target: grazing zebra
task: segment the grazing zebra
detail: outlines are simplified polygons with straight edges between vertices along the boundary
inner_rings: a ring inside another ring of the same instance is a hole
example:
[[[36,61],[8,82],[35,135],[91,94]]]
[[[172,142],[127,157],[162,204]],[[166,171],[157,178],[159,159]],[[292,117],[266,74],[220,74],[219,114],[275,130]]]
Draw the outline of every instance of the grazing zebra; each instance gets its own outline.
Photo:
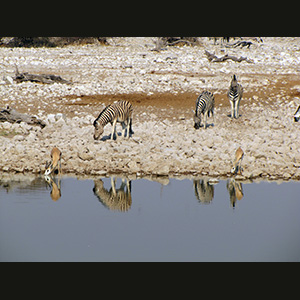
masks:
[[[204,116],[204,129],[206,129],[207,125],[207,116],[208,114],[209,118],[211,113],[214,118],[214,97],[212,93],[208,91],[203,91],[198,97],[196,103],[196,108],[194,118],[194,127],[195,129],[199,129],[201,125],[201,114],[205,115]]]
[[[117,122],[121,123],[122,127],[122,137],[126,136],[125,135],[125,128],[127,125],[127,138],[129,138],[129,134],[133,134],[132,127],[132,106],[130,102],[125,100],[121,100],[116,103],[106,106],[103,110],[95,120],[93,124],[95,128],[94,135],[94,140],[98,140],[101,135],[102,135],[104,130],[104,126],[105,126],[110,122],[112,126],[112,131],[111,138],[113,141],[115,135],[116,127]]]
[[[294,121],[297,122],[299,121],[300,117],[300,105],[299,105],[296,112],[295,111],[294,117]]]
[[[240,101],[242,97],[243,93],[243,90],[242,85],[237,82],[236,75],[233,75],[230,87],[227,94],[230,101],[231,107],[231,118],[236,118],[236,120],[239,116],[239,109]]]

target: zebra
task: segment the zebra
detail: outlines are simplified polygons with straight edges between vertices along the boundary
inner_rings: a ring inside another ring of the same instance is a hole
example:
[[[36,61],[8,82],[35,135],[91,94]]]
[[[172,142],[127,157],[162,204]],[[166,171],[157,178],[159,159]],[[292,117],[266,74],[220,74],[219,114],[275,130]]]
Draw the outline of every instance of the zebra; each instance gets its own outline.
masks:
[[[297,122],[299,121],[300,117],[300,105],[299,105],[294,115],[294,121]]]
[[[236,120],[239,116],[239,109],[240,101],[242,97],[243,93],[243,90],[242,85],[237,82],[237,80],[236,75],[233,75],[230,87],[228,91],[227,95],[230,101],[231,107],[231,118],[236,118]]]
[[[204,129],[206,129],[207,125],[207,115],[209,118],[211,113],[213,117],[213,123],[214,121],[214,96],[211,92],[207,91],[203,91],[198,97],[196,101],[196,108],[194,116],[194,128],[198,130],[201,126],[201,114],[205,115],[204,116]]]
[[[105,126],[110,122],[112,126],[111,140],[113,141],[116,130],[116,124],[117,122],[121,123],[122,127],[122,137],[125,137],[125,128],[127,125],[127,138],[129,138],[129,134],[133,134],[132,125],[132,110],[133,112],[132,106],[130,102],[125,100],[121,100],[116,103],[111,104],[105,107],[96,119],[94,120],[93,125],[95,127],[93,139],[98,140],[101,135],[102,135],[104,130],[104,126]]]
[[[195,195],[199,202],[203,204],[208,204],[213,200],[214,196],[214,186],[211,184],[209,182],[207,178],[199,180],[193,180],[193,183]]]
[[[104,183],[102,179],[94,180],[94,184],[93,191],[96,196],[101,203],[107,208],[111,210],[115,210],[119,211],[124,212],[128,211],[131,207],[132,203],[131,190],[131,181],[127,179],[126,183],[123,177],[121,185],[117,190],[116,185],[117,178],[111,177],[111,187],[109,191],[104,187]]]

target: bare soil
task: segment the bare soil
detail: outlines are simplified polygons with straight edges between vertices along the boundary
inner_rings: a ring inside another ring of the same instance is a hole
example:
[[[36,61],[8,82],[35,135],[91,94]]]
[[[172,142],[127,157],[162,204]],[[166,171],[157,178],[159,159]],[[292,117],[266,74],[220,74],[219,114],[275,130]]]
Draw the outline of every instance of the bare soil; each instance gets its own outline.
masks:
[[[249,49],[221,49],[207,40],[197,47],[170,47],[158,53],[151,51],[150,38],[116,38],[109,46],[73,46],[51,49],[0,49],[2,57],[3,80],[0,85],[0,107],[11,106],[23,113],[35,114],[48,124],[43,130],[21,124],[0,124],[0,150],[4,154],[0,159],[0,172],[24,172],[43,173],[44,162],[55,144],[63,151],[63,169],[65,173],[88,174],[96,175],[117,172],[145,175],[192,174],[218,177],[230,176],[231,162],[238,145],[246,152],[243,162],[244,172],[242,178],[269,178],[300,179],[300,150],[299,124],[293,121],[293,114],[300,103],[300,65],[299,60],[300,38],[264,38],[265,44],[253,46]],[[133,129],[136,133],[128,140],[110,141],[111,125],[106,125],[103,140],[93,141],[93,121],[106,105],[122,99],[130,101],[133,106]],[[215,97],[215,122],[205,129],[193,130],[193,112],[198,95],[205,89],[213,92]],[[51,85],[34,83],[9,84],[4,80],[7,75],[13,77],[16,63],[22,72],[55,74],[72,81],[72,85],[55,84]],[[227,93],[232,74],[236,74],[244,89],[240,107],[240,118],[234,121],[229,117],[230,109]],[[204,49],[215,52],[217,56],[227,53],[237,56],[246,56],[253,60],[253,64],[233,62],[211,63],[205,58]],[[57,117],[59,113],[63,118]]]

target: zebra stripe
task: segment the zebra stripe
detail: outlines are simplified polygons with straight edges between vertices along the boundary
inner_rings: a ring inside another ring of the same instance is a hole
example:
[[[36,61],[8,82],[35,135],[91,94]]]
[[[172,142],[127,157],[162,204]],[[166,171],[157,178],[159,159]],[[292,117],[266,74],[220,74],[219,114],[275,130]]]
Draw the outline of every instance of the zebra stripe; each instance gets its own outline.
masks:
[[[242,85],[237,82],[237,80],[236,75],[233,75],[230,87],[229,88],[227,96],[228,96],[231,106],[231,118],[238,118],[239,116],[239,109],[240,101],[242,97],[243,93],[243,90]]]
[[[214,97],[212,93],[208,91],[203,91],[198,97],[196,101],[196,109],[194,117],[194,127],[195,129],[199,129],[201,122],[201,114],[205,115],[204,116],[204,128],[208,127],[207,126],[207,116],[210,117],[210,114],[214,115]]]
[[[127,126],[127,138],[129,137],[129,133],[133,133],[131,126],[132,124],[132,110],[133,112],[132,106],[130,102],[125,100],[121,100],[116,103],[108,105],[104,109],[94,121],[93,125],[95,128],[94,139],[98,139],[103,132],[104,131],[103,127],[110,123],[113,127],[111,139],[115,136],[116,124],[117,122],[121,123],[122,127],[122,135],[124,138],[125,130],[125,126]]]
[[[300,105],[299,105],[296,112],[295,111],[294,117],[294,121],[297,122],[299,121],[300,117]]]

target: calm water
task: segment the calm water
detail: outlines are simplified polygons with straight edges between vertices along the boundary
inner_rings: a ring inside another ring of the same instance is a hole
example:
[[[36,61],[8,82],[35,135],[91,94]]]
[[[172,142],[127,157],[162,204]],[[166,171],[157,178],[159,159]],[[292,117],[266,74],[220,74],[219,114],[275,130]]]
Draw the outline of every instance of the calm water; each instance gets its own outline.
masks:
[[[286,182],[279,184],[275,182],[264,182],[239,185],[234,182],[222,181],[212,186],[204,180],[200,181],[170,179],[168,184],[141,179],[123,183],[119,177],[116,181],[116,189],[111,189],[111,178],[79,180],[75,178],[63,177],[60,182],[45,182],[44,178],[38,178],[29,184],[17,183],[4,184],[0,180],[0,261],[300,261],[300,182]]]

